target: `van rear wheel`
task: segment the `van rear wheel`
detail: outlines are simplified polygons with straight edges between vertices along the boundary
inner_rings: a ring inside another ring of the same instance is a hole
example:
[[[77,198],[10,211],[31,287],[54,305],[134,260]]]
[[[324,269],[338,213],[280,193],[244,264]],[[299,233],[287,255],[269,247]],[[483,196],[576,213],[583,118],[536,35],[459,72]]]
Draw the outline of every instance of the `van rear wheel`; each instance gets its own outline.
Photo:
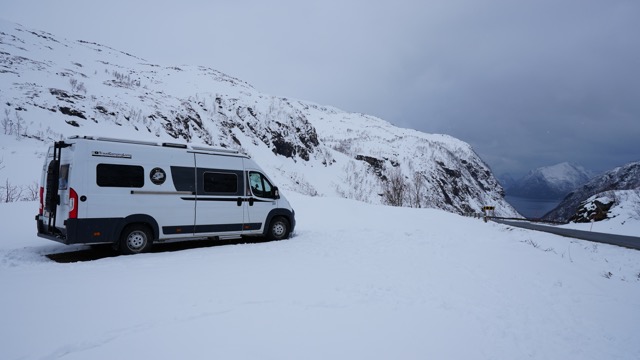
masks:
[[[280,240],[288,238],[290,230],[290,224],[288,220],[284,217],[278,216],[273,219],[270,224],[268,229],[267,236],[268,240]]]
[[[151,233],[147,226],[138,224],[126,226],[121,235],[120,242],[120,252],[124,254],[135,254],[147,251],[151,246]]]

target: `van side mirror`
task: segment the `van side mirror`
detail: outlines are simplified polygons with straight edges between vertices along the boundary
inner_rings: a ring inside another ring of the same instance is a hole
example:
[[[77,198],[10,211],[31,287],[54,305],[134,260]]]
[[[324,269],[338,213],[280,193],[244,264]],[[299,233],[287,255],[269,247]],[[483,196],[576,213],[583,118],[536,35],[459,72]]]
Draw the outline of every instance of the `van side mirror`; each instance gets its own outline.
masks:
[[[273,191],[274,195],[274,199],[280,199],[279,189],[276,187],[274,187]]]

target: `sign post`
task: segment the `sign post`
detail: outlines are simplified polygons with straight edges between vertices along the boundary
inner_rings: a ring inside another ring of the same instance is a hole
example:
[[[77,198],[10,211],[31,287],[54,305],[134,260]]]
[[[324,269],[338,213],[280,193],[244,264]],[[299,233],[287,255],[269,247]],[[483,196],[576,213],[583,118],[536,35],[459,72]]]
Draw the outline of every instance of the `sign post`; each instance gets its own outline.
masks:
[[[485,206],[483,207],[484,217],[484,221],[486,224],[489,215],[489,211],[491,212],[491,216],[495,216],[494,215],[495,206]]]

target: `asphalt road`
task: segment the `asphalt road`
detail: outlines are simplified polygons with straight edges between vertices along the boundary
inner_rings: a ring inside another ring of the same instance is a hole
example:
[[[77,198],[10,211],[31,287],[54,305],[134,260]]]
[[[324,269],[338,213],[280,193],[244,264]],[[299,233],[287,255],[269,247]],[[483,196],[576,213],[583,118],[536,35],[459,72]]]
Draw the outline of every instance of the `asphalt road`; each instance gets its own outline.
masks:
[[[506,225],[551,233],[563,236],[619,246],[640,250],[640,237],[629,236],[594,232],[577,230],[561,228],[554,226],[533,224],[525,221],[513,221],[497,219],[491,219],[492,221]]]

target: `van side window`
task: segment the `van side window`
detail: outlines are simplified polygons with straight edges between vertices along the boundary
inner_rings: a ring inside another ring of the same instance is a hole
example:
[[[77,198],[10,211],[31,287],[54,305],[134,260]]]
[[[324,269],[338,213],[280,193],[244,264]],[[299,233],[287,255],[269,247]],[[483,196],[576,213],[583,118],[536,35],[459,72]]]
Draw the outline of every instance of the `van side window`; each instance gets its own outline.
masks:
[[[249,172],[249,182],[251,190],[254,196],[266,198],[275,198],[275,193],[274,195],[273,187],[269,181],[261,173],[255,172]]]
[[[70,165],[69,164],[65,164],[60,166],[59,175],[59,186],[58,190],[67,190],[68,188],[69,169]]]
[[[101,187],[123,187],[140,188],[144,186],[144,170],[142,166],[123,165],[113,164],[98,164],[96,170],[96,177],[97,185]]]
[[[205,172],[204,171],[203,177],[204,191],[207,193],[225,193],[236,194],[238,191],[238,176],[233,173]]]
[[[173,183],[177,191],[184,191],[195,192],[195,173],[193,167],[187,167],[171,166],[171,171]]]

